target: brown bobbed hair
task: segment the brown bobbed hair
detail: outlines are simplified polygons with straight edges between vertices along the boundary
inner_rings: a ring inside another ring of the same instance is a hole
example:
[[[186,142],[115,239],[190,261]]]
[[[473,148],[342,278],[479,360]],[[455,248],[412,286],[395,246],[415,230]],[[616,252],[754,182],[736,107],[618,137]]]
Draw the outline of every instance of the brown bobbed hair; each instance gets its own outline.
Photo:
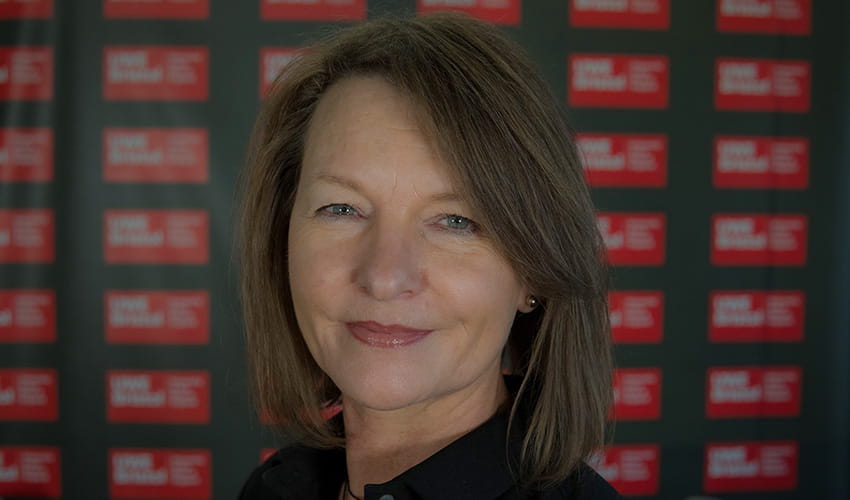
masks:
[[[518,411],[528,422],[518,454],[517,480],[525,484],[547,484],[563,480],[603,444],[607,416],[612,400],[610,340],[604,250],[572,132],[566,124],[558,104],[524,52],[492,25],[458,14],[439,14],[417,19],[377,19],[344,29],[317,43],[286,67],[270,88],[257,119],[242,180],[239,246],[243,308],[255,403],[262,415],[306,443],[318,447],[344,446],[344,437],[323,417],[322,406],[339,397],[339,391],[313,360],[303,339],[294,314],[287,267],[289,221],[297,187],[307,133],[316,104],[331,85],[349,76],[380,76],[411,98],[420,111],[423,130],[455,175],[456,188],[475,211],[485,234],[542,303],[533,312],[516,316],[508,343],[512,371],[524,377],[511,412],[512,428]]]

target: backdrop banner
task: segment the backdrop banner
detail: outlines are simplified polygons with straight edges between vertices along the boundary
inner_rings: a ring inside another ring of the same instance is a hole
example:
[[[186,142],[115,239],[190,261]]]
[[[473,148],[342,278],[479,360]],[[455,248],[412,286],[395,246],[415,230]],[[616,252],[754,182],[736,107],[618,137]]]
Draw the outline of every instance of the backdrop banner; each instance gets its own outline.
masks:
[[[573,124],[614,275],[609,307],[616,353],[613,444],[593,457],[592,465],[627,497],[671,499],[847,499],[848,489],[850,274],[850,5],[842,0],[213,0],[0,0],[0,498],[225,500],[234,498],[250,471],[285,440],[268,430],[250,405],[233,242],[235,191],[252,124],[268,85],[291,59],[326,31],[388,14],[414,16],[452,8],[495,23],[524,47],[540,67]]]

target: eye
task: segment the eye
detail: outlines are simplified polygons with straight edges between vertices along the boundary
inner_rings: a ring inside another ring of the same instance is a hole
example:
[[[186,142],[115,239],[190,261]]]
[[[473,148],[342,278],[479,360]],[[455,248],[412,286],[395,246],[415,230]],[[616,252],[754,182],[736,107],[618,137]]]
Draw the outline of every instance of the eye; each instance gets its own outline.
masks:
[[[351,206],[347,204],[331,204],[320,208],[317,213],[330,216],[337,217],[342,217],[353,216],[357,215],[357,211]]]
[[[478,225],[470,219],[456,214],[446,214],[441,217],[442,224],[447,229],[454,231],[473,233],[478,230]]]

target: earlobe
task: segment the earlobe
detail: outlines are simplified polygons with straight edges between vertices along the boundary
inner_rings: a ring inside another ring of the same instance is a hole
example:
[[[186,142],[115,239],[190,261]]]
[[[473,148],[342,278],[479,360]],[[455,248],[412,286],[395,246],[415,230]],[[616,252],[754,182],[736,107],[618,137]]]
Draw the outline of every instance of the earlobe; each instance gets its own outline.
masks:
[[[540,302],[538,298],[527,289],[524,285],[522,293],[520,297],[518,306],[518,310],[523,313],[528,313],[532,311],[537,308]]]

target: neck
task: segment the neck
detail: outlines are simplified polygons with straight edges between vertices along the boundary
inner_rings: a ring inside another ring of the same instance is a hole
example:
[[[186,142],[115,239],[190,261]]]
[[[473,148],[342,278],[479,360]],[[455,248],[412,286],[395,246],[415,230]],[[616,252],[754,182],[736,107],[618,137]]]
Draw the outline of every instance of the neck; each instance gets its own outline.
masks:
[[[346,441],[346,459],[350,490],[359,497],[363,497],[364,485],[369,484],[379,484],[389,481],[424,460],[489,419],[507,399],[508,395],[502,376],[496,372],[496,377],[491,377],[474,386],[431,401],[396,410],[384,411],[364,407],[343,397]]]

